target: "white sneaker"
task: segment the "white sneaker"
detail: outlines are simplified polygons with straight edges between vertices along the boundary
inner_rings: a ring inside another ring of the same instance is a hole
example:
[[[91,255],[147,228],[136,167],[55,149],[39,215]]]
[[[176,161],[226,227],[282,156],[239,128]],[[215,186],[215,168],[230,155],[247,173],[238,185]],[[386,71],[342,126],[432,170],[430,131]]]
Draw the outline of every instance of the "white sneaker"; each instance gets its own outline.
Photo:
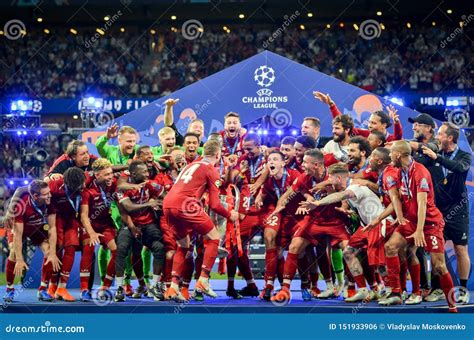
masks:
[[[408,293],[406,290],[402,292],[401,297],[403,301],[407,300],[409,297]]]
[[[355,295],[349,298],[347,298],[343,301],[348,302],[357,302],[367,300],[370,294],[367,288],[360,288]]]
[[[402,300],[400,296],[394,295],[392,295],[388,297],[388,298],[380,300],[377,304],[387,306],[392,305],[398,305],[402,304]]]
[[[343,283],[339,283],[335,286],[334,290],[335,288],[335,296],[337,297],[341,296],[341,295],[343,292],[344,288],[344,284]]]
[[[200,278],[196,284],[195,289],[196,292],[199,292],[204,294],[210,297],[215,298],[218,296],[217,293],[214,292],[210,286],[209,281],[208,279],[202,279]]]
[[[381,296],[379,300],[387,299],[391,294],[392,290],[390,287],[385,287],[385,290]]]
[[[410,305],[421,304],[422,300],[422,297],[419,295],[415,294],[411,294],[407,300],[405,302],[406,305]]]
[[[468,304],[470,299],[470,295],[468,290],[467,289],[463,287],[459,287],[459,294],[457,298],[456,302],[460,304]]]
[[[434,289],[429,295],[424,298],[424,301],[429,302],[434,302],[439,301],[447,299],[446,298],[443,291],[440,289]]]
[[[335,297],[335,289],[333,285],[331,284],[327,286],[327,287],[324,291],[317,295],[317,298],[324,299]]]

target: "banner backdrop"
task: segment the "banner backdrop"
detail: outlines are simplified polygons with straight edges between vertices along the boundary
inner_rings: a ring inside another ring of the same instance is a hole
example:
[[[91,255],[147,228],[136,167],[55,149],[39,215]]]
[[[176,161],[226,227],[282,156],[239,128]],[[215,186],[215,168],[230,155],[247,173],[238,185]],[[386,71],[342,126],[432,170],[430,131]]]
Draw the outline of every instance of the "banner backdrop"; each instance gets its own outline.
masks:
[[[201,118],[205,124],[205,135],[223,129],[223,116],[230,111],[240,113],[242,124],[249,123],[265,115],[275,118],[274,128],[278,129],[292,125],[299,126],[305,116],[313,116],[321,120],[321,136],[331,136],[331,122],[332,118],[328,107],[314,98],[312,92],[316,90],[329,94],[342,112],[352,116],[357,127],[366,127],[368,118],[372,112],[383,109],[392,102],[385,99],[271,52],[265,51],[206,78],[150,103],[150,104],[128,113],[115,120],[120,126],[131,125],[140,133],[140,144],[158,145],[158,131],[163,125],[164,101],[169,98],[179,98],[180,100],[174,107],[174,117],[178,130],[184,135],[191,119]],[[416,116],[417,112],[409,108],[394,104],[398,110],[404,130],[404,135],[408,140],[414,136],[407,118]],[[474,195],[473,168],[472,166],[467,181],[471,208],[471,231],[470,242],[472,239],[474,208],[473,209]],[[107,124],[103,127],[83,134],[81,139],[93,143],[104,132]],[[471,151],[463,133],[459,143],[461,149]],[[105,119],[110,124],[114,117],[110,114]],[[474,248],[470,247],[470,257],[474,259]],[[90,144],[91,150],[95,152],[95,147]]]

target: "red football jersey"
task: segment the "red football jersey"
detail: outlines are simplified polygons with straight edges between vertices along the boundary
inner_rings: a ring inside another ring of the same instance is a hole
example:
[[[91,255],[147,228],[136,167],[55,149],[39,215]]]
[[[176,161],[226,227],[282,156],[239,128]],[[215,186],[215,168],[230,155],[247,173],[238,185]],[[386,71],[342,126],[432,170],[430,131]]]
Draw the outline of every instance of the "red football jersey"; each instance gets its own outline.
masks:
[[[114,226],[111,216],[110,208],[112,202],[117,200],[116,190],[117,186],[117,178],[113,176],[113,181],[111,185],[104,188],[99,186],[95,178],[94,177],[82,192],[82,201],[81,205],[88,205],[89,209],[89,216],[91,223],[94,228],[110,227]]]
[[[345,224],[345,216],[334,208],[340,207],[341,203],[339,202],[334,204],[318,207],[313,210],[308,214],[314,219],[314,223],[321,226],[329,226],[333,225],[338,226]],[[310,189],[314,187],[319,182],[312,176],[310,176],[304,173],[297,178],[296,182],[292,185],[292,189],[296,192],[303,194],[308,193]],[[327,186],[327,191],[321,191],[321,192],[312,194],[315,198],[319,200],[323,198],[332,192],[330,190],[331,186]],[[328,175],[327,172],[323,181],[328,180]]]
[[[202,157],[198,154],[196,154],[194,158],[187,155],[185,155],[185,159],[187,163],[188,164],[193,163],[193,162],[202,160]]]
[[[301,164],[297,161],[296,157],[294,157],[286,166],[291,169],[294,170],[298,171],[299,173],[303,173],[304,171]]]
[[[162,186],[152,181],[148,181],[145,185],[141,190],[134,189],[130,190],[127,190],[122,193],[119,192],[118,195],[119,202],[122,202],[128,198],[135,204],[143,204],[148,202],[151,198],[156,199],[163,193],[164,189]],[[148,208],[149,209],[130,212],[129,214],[134,224],[141,225],[150,224],[155,221],[155,215],[152,209]]]
[[[29,237],[37,233],[43,233],[47,234],[47,230],[44,229],[44,225],[47,224],[47,216],[54,213],[50,206],[38,206],[36,203],[36,207],[29,193],[23,193],[13,207],[15,216],[14,223],[23,223],[23,237]]]
[[[265,182],[263,186],[263,192],[266,196],[266,203],[276,205],[278,200],[296,180],[300,175],[298,171],[290,169],[284,168],[284,172],[283,177],[279,180],[277,180],[273,177],[269,176]],[[293,200],[289,201],[288,205],[291,205]],[[290,207],[287,205],[287,209]]]
[[[260,155],[255,159],[250,159],[248,155],[249,154],[245,154],[238,159],[236,169],[240,171],[240,166],[242,162],[246,161],[248,164],[248,168],[244,174],[246,178],[246,183],[254,183],[261,175],[264,171],[266,166],[267,161],[264,154],[260,152]]]
[[[51,205],[54,210],[57,214],[67,218],[79,218],[80,209],[81,201],[81,192],[73,196],[68,191],[66,194],[66,188],[64,184],[64,180],[62,177],[57,179],[52,180],[48,183],[52,196],[51,201]]]
[[[439,209],[436,207],[434,197],[434,190],[431,175],[424,165],[413,160],[406,172],[399,168],[399,183],[400,195],[402,203],[403,213],[406,218],[413,223],[417,223],[418,219],[418,211],[417,192],[426,192],[427,196],[426,223],[438,224],[444,219]]]
[[[182,170],[175,183],[165,198],[163,204],[164,208],[173,208],[181,210],[193,210],[194,213],[204,212],[200,202],[203,193],[209,192],[209,207],[217,213],[227,218],[231,215],[220,203],[219,194],[219,188],[223,184],[216,169],[212,164],[205,160],[189,164]],[[199,209],[197,212],[195,209]]]
[[[244,152],[243,149],[243,141],[246,134],[242,136],[239,134],[234,138],[227,137],[226,134],[225,130],[223,130],[219,132],[223,139],[222,153],[222,157],[226,157],[230,155],[234,154],[240,157]]]
[[[391,203],[390,197],[389,193],[390,189],[399,187],[399,169],[390,164],[384,169],[382,176],[382,180],[380,184],[379,182],[380,189],[383,194],[383,202],[386,207]]]

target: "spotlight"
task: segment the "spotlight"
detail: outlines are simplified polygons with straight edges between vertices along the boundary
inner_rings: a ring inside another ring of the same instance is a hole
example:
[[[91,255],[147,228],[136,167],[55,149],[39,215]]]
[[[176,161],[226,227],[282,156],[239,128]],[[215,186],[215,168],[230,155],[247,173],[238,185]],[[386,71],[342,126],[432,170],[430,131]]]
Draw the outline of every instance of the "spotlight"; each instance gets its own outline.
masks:
[[[263,130],[261,129],[260,128],[257,132],[258,135],[262,135],[263,134]]]
[[[313,13],[309,12],[308,14],[307,12],[307,16],[310,18],[313,17]]]
[[[239,14],[239,16],[237,16],[241,19],[244,19],[245,17],[245,15],[243,14]]]
[[[39,17],[36,19],[38,20],[36,21],[41,23],[43,20],[43,18]]]
[[[263,133],[263,135],[266,135],[264,136],[268,135],[268,130],[264,130]]]
[[[70,29],[70,33],[71,33],[75,35],[77,35],[77,33],[78,33],[76,29],[72,28]]]
[[[389,101],[398,105],[403,106],[404,106],[404,102],[402,98],[396,97],[392,97],[388,99],[390,100]]]
[[[13,112],[21,112],[25,113],[33,110],[33,101],[31,100],[26,100],[18,99],[20,100],[15,100],[11,102],[10,110]]]
[[[12,184],[13,186],[14,182],[13,180],[9,180],[9,182],[8,182],[11,186]]]
[[[292,132],[291,132],[293,136],[295,136],[299,133],[298,132],[297,130],[292,130]]]
[[[377,11],[376,14],[378,16],[382,16],[382,12],[381,11]]]
[[[172,15],[171,18],[171,20],[175,20],[178,18],[174,15]]]
[[[453,13],[452,9],[448,9],[447,12],[448,14],[452,14]]]
[[[23,183],[26,185],[28,185],[29,181],[28,180],[24,180]]]
[[[104,21],[109,21],[110,20],[110,16],[106,15],[104,18]]]
[[[21,136],[21,131],[17,131],[17,136]]]
[[[22,131],[22,135],[26,136],[27,135],[27,131]]]
[[[86,110],[97,111],[102,109],[103,107],[103,99],[101,98],[97,98],[90,96],[89,97],[83,98],[81,102],[81,109]]]
[[[42,131],[40,130],[38,130],[36,131],[37,135],[42,135]]]
[[[277,135],[280,136],[284,135],[283,134],[283,131],[280,129],[277,130]]]

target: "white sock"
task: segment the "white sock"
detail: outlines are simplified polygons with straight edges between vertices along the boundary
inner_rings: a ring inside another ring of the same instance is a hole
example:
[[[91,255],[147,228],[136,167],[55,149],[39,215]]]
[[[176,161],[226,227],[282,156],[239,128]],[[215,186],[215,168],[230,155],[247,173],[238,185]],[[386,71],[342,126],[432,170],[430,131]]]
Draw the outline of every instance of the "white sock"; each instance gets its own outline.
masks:
[[[123,287],[124,279],[124,277],[117,277],[115,278],[116,286],[119,287]]]

